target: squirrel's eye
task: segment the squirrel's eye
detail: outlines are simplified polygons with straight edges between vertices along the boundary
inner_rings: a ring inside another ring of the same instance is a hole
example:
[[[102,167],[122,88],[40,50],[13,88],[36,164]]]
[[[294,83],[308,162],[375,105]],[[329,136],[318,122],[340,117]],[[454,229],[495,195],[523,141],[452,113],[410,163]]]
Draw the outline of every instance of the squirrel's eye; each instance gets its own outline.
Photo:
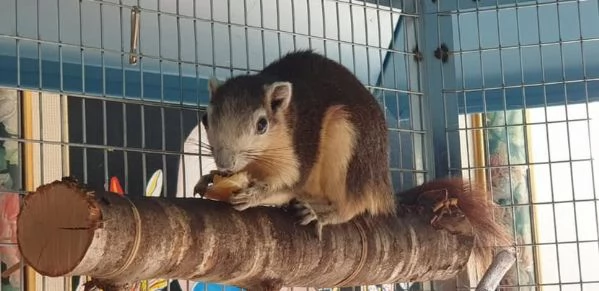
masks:
[[[264,134],[267,130],[268,126],[268,122],[266,118],[262,117],[257,121],[256,127],[257,133],[260,134]]]

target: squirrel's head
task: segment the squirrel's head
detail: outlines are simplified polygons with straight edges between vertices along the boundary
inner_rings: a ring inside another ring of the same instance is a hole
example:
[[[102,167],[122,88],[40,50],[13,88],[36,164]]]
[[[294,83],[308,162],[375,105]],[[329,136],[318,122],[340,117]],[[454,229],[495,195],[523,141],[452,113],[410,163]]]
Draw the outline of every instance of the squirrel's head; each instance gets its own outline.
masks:
[[[245,168],[249,163],[256,162],[271,166],[277,149],[282,150],[281,139],[288,139],[286,116],[292,96],[292,84],[288,82],[270,82],[259,76],[240,76],[230,79],[223,83],[213,78],[209,82],[210,101],[206,112],[202,117],[201,121],[206,130],[207,139],[211,147],[216,166],[220,171],[231,172],[237,172]]]

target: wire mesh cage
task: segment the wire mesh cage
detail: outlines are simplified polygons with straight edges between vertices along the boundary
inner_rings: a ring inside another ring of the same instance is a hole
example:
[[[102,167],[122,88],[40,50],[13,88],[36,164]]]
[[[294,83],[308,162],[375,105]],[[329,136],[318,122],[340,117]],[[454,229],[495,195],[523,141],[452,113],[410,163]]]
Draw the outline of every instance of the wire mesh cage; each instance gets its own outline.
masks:
[[[436,8],[424,9],[433,15],[423,21],[437,23],[439,35],[435,37],[439,56],[446,56],[446,65],[435,65],[435,73],[426,76],[437,82],[442,96],[431,111],[443,113],[445,119],[434,119],[435,137],[445,141],[435,152],[447,147],[447,156],[443,158],[442,171],[462,175],[485,183],[492,192],[494,200],[505,207],[503,215],[510,220],[520,255],[513,270],[504,280],[503,285],[514,289],[571,290],[593,290],[597,288],[595,270],[597,254],[597,196],[596,153],[597,102],[596,89],[597,65],[595,55],[599,52],[596,41],[599,31],[592,25],[599,20],[596,1],[446,1],[440,2]]]
[[[200,119],[208,100],[208,79],[212,76],[222,79],[256,72],[288,51],[310,48],[348,67],[372,93],[385,111],[390,144],[390,169],[395,190],[406,189],[440,176],[458,175],[485,185],[510,221],[520,254],[514,267],[502,282],[502,290],[599,290],[599,277],[595,269],[599,256],[599,208],[597,204],[597,154],[599,66],[599,7],[596,0],[363,0],[175,0],[3,0],[0,4],[0,170],[2,216],[0,251],[3,273],[1,290],[81,290],[85,278],[47,278],[23,266],[14,240],[15,222],[21,197],[38,186],[71,174],[92,186],[132,195],[190,197],[199,176],[215,167],[210,155],[201,151],[200,141],[206,141]],[[449,281],[357,287],[353,289],[418,290],[473,290],[476,280],[469,273]],[[238,290],[233,286],[176,280],[152,280],[134,287],[141,290]]]

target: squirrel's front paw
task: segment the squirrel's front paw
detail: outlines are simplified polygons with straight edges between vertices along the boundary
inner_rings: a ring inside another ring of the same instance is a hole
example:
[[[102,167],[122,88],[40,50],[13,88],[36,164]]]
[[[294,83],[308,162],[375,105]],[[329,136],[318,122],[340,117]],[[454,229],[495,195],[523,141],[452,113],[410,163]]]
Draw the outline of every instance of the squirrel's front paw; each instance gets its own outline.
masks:
[[[254,184],[246,188],[240,190],[232,194],[232,195],[229,199],[229,203],[233,205],[233,208],[239,211],[242,211],[247,209],[258,205],[259,201],[258,197],[264,194],[266,190],[264,185],[257,183],[259,184]]]

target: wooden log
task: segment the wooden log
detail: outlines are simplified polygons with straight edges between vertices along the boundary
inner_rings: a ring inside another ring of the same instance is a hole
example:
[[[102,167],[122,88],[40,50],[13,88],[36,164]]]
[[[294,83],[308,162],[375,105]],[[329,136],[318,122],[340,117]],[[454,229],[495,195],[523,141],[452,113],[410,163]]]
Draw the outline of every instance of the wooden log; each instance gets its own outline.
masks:
[[[71,180],[64,179],[40,187],[26,196],[18,221],[18,243],[25,262],[42,275],[53,276],[85,275],[106,283],[104,290],[147,279],[166,278],[213,282],[261,290],[278,290],[281,286],[332,287],[450,279],[465,268],[474,247],[475,237],[467,219],[462,216],[446,218],[445,222],[454,219],[452,232],[433,228],[430,223],[433,214],[429,211],[401,211],[397,217],[377,218],[357,218],[346,224],[324,227],[322,242],[314,236],[312,226],[299,226],[292,214],[281,208],[259,207],[239,212],[226,203],[202,199],[127,197],[104,191],[91,191]]]

